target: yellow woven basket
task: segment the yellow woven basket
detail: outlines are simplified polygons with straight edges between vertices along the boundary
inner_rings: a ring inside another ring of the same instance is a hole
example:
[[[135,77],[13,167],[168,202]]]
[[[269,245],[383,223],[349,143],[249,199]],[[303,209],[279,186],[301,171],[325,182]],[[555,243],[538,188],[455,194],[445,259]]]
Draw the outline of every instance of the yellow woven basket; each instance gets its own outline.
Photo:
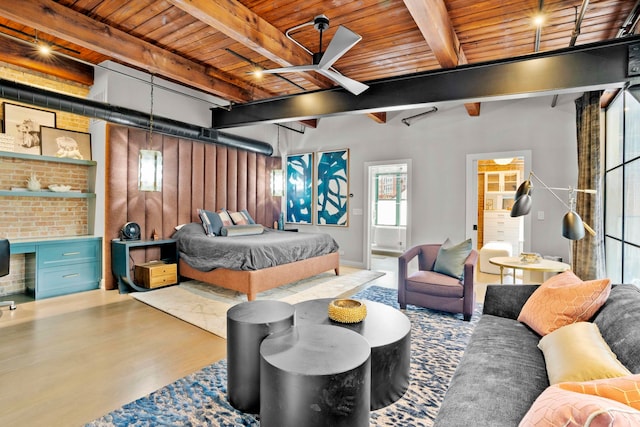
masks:
[[[328,307],[328,315],[331,320],[342,323],[356,323],[360,322],[365,318],[367,313],[365,304],[360,301],[352,299],[337,299],[331,301]]]

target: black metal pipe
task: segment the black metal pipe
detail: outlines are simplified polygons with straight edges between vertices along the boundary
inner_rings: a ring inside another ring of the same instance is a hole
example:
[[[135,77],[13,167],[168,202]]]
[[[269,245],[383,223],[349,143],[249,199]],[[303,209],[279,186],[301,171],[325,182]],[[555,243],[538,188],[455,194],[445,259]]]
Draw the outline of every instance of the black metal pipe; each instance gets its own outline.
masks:
[[[42,89],[3,79],[0,79],[0,97],[5,99],[28,104],[43,108],[47,108],[98,119],[126,126],[143,129],[150,129],[150,119],[149,114],[92,100],[85,99],[49,91]],[[153,116],[153,131],[172,136],[176,136],[200,141],[228,146],[269,156],[273,154],[273,148],[270,144],[249,138],[221,132],[215,129],[198,126],[163,117]]]

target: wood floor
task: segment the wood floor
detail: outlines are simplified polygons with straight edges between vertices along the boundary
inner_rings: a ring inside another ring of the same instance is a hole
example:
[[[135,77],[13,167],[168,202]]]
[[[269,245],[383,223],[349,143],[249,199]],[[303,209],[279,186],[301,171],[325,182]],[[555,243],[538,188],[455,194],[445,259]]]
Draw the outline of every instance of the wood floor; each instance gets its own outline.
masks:
[[[226,341],[214,335],[148,306],[116,291],[98,290],[20,304],[15,312],[5,307],[0,310],[0,426],[80,426],[226,356]],[[372,261],[372,270],[384,271],[386,275],[369,284],[394,288],[397,284],[397,259],[384,257]],[[482,302],[485,286],[477,286],[477,299]],[[494,275],[486,281],[496,283]]]
[[[0,314],[0,426],[80,426],[113,410],[220,359],[226,356],[226,341],[212,334],[184,322],[115,291],[96,290],[68,296],[20,304],[15,312],[2,307]]]

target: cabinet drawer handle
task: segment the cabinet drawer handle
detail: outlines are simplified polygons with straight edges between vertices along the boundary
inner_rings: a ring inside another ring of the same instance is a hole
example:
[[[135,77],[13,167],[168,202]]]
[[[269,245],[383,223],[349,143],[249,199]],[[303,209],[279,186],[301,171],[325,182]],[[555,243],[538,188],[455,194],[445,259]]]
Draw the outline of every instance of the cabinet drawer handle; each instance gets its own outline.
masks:
[[[68,274],[63,276],[63,278],[71,278],[80,276],[80,274],[78,273],[74,273],[72,274]]]
[[[69,256],[78,255],[82,252],[76,251],[78,252],[71,252],[63,253],[63,256]]]

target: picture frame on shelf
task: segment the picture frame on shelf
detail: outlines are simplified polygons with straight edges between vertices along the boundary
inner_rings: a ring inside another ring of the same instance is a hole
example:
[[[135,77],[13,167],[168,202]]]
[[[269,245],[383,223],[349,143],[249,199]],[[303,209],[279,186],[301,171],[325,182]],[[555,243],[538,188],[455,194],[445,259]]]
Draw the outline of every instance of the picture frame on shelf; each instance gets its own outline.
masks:
[[[317,225],[326,225],[348,227],[349,223],[349,217],[348,213],[350,192],[349,194],[349,149],[344,149],[340,150],[316,152],[316,211]]]
[[[286,159],[286,223],[305,224],[312,224],[313,220],[313,153],[289,154]]]
[[[2,129],[3,133],[13,137],[13,146],[11,152],[41,155],[41,126],[47,126],[56,127],[56,113],[49,111],[5,102],[3,104],[3,114]]]
[[[53,127],[41,126],[42,142],[42,155],[59,158],[65,158],[81,160],[92,160],[91,145],[91,134],[89,133],[60,129]]]

